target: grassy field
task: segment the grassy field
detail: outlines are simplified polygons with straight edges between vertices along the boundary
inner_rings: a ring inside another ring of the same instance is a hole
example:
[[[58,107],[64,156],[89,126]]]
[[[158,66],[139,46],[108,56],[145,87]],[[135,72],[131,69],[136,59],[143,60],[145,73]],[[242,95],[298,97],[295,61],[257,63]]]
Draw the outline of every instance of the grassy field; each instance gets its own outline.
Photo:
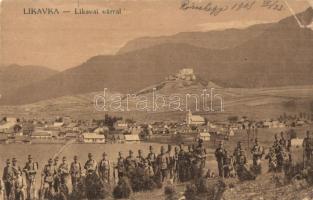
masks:
[[[154,146],[155,152],[159,153],[161,144],[162,145],[166,146],[166,144],[142,142],[144,143],[124,144],[70,144],[65,147],[61,144],[0,144],[0,169],[3,169],[6,159],[15,157],[18,159],[19,165],[23,165],[26,162],[28,154],[32,154],[34,160],[39,162],[40,167],[43,167],[49,158],[54,156],[59,151],[64,148],[62,152],[58,155],[60,158],[65,155],[68,159],[68,162],[71,162],[74,155],[78,155],[80,161],[83,165],[86,160],[89,152],[93,154],[95,160],[100,160],[103,152],[107,153],[111,162],[115,162],[119,151],[123,152],[125,158],[128,154],[129,149],[133,150],[136,156],[138,150],[141,148],[146,156],[149,151],[149,147],[150,145]],[[256,135],[251,134],[249,145],[248,147],[248,139],[247,132],[243,130],[237,133],[227,141],[224,142],[226,149],[231,153],[239,140],[242,142],[244,148],[247,150],[252,147],[255,136],[258,137],[261,145],[267,148],[273,144],[274,134],[278,134],[282,131],[289,131],[286,129],[259,129]],[[214,151],[218,143],[213,136],[210,141],[204,144],[209,153],[208,160],[214,160]],[[313,130],[312,127],[300,127],[295,129],[299,138],[304,138],[306,130]],[[191,143],[189,138],[189,142],[185,142],[186,145]],[[250,156],[249,150],[246,155]]]

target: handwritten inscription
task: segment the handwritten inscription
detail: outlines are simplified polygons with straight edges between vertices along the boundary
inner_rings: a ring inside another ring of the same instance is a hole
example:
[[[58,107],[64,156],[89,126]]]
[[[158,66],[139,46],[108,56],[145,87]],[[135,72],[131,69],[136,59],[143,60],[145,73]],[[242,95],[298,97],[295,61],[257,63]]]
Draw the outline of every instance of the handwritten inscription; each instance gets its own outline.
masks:
[[[259,6],[268,9],[276,11],[282,11],[284,8],[284,4],[282,3],[278,0],[264,0],[258,5],[256,0],[246,0],[229,3],[225,5],[225,4],[214,3],[210,1],[204,2],[206,1],[204,1],[182,0],[180,9],[185,10],[197,10],[207,12],[209,15],[216,16],[224,12],[231,11],[245,11],[250,10],[256,6]]]
[[[280,1],[276,0],[264,0],[262,6],[263,7],[274,10],[278,11],[282,11],[284,7],[284,3],[283,5]]]

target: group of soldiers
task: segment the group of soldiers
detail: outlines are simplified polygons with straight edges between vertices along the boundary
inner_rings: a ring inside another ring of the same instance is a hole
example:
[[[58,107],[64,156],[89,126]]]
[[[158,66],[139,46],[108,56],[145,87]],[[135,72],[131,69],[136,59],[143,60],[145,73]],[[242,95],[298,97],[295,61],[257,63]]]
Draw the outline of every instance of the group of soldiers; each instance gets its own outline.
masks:
[[[98,162],[94,159],[92,154],[88,152],[88,158],[83,167],[78,160],[78,156],[73,156],[73,161],[69,164],[65,156],[59,164],[59,157],[51,158],[48,160],[41,173],[40,195],[44,198],[47,194],[62,193],[69,194],[77,189],[82,177],[98,177],[102,183],[110,184],[112,174],[114,183],[123,177],[131,178],[135,171],[139,169],[143,171],[146,176],[155,177],[162,182],[169,180],[184,182],[198,175],[205,165],[206,152],[201,139],[197,145],[188,146],[188,151],[184,150],[183,145],[179,145],[173,149],[169,144],[166,150],[162,145],[159,154],[155,153],[152,146],[149,147],[149,153],[145,157],[142,150],[138,150],[137,156],[135,156],[133,151],[129,149],[129,155],[124,158],[123,153],[119,151],[117,162],[110,163],[107,153],[102,153],[102,159]],[[35,183],[39,168],[38,162],[34,162],[30,154],[24,168],[20,168],[17,164],[17,159],[13,158],[12,160],[8,159],[5,166],[2,179],[4,184],[4,188],[7,199],[34,199],[35,192]],[[24,197],[24,191],[26,191],[26,197]],[[23,174],[25,172],[25,181]],[[113,172],[111,174],[111,167]]]
[[[240,179],[244,179],[250,177],[254,178],[253,177],[253,175],[246,169],[247,159],[245,151],[242,145],[241,141],[238,142],[236,147],[234,150],[233,154],[228,153],[228,152],[224,146],[223,142],[221,140],[218,147],[215,151],[215,155],[218,166],[218,172],[219,177],[227,178],[231,177],[235,177],[237,175]],[[255,151],[253,155],[253,162],[256,163],[257,161],[257,151],[262,151],[259,145],[258,144],[258,140],[255,140],[255,144],[252,149],[252,151]]]
[[[6,165],[4,169],[2,179],[4,187],[5,193],[7,199],[25,199],[24,193],[24,189],[26,189],[26,199],[31,199],[33,198],[31,190],[34,189],[35,179],[35,177],[37,173],[38,168],[38,164],[37,162],[33,162],[32,158],[29,154],[28,159],[28,160],[25,165],[22,169],[18,166],[16,157],[11,159],[13,160],[7,159],[6,161]],[[23,171],[25,174],[26,182],[23,176]]]
[[[274,139],[273,145],[269,148],[269,152],[268,153],[265,157],[265,159],[268,159],[268,167],[270,172],[281,172],[282,170],[286,170],[287,168],[291,163],[291,154],[290,149],[291,145],[291,141],[290,139],[286,140],[284,136],[282,131],[281,133],[281,137],[279,140],[277,134],[275,134]]]
[[[78,156],[74,155],[72,163],[69,165],[65,156],[59,164],[59,157],[49,159],[41,174],[41,182],[40,187],[41,195],[51,192],[58,193],[62,192],[67,194],[77,190],[82,177],[98,177],[102,183],[110,184],[112,180],[116,183],[116,180],[125,177],[132,178],[134,173],[139,169],[147,176],[157,178],[162,182],[169,180],[176,182],[183,182],[205,176],[210,177],[216,176],[209,170],[204,174],[207,153],[202,140],[198,140],[197,144],[189,145],[187,150],[184,149],[184,145],[180,144],[173,149],[171,145],[167,145],[167,149],[161,146],[159,154],[155,153],[154,148],[150,145],[148,154],[145,156],[142,150],[138,150],[136,157],[133,151],[129,150],[128,156],[124,157],[122,152],[118,152],[118,157],[116,162],[111,163],[106,152],[102,153],[102,159],[98,162],[94,159],[92,154],[88,152],[88,158],[83,167],[78,160]],[[269,163],[269,171],[277,172],[282,170],[291,163],[291,155],[290,151],[291,143],[290,139],[286,140],[281,132],[280,139],[275,135],[273,144],[266,155],[264,149],[255,138],[254,144],[250,150],[253,163],[251,168],[247,167],[247,158],[246,153],[240,141],[238,143],[232,154],[227,151],[223,142],[220,142],[218,147],[215,151],[215,155],[218,166],[218,176],[225,178],[237,176],[241,180],[254,179],[261,171],[261,159],[265,156]],[[2,179],[3,185],[0,186],[4,188],[7,199],[34,199],[35,192],[35,182],[39,167],[38,162],[34,162],[30,154],[23,169],[18,166],[16,158],[8,159],[5,166]],[[307,163],[312,161],[313,141],[308,131],[307,135],[303,142],[304,156]],[[23,191],[26,191],[25,198]]]
[[[215,154],[216,160],[218,164],[218,168],[219,176],[226,178],[236,176],[240,179],[254,179],[257,175],[261,173],[261,160],[263,156],[268,160],[268,164],[269,172],[286,172],[291,165],[292,161],[291,150],[291,138],[286,139],[283,132],[280,133],[280,139],[275,133],[273,145],[269,149],[268,153],[265,156],[265,150],[259,143],[257,137],[253,146],[250,150],[252,157],[252,167],[249,168],[247,165],[247,158],[245,150],[242,147],[242,143],[239,141],[232,155],[231,156],[224,147],[223,141],[219,143],[219,147],[216,149]],[[313,138],[310,137],[310,133],[311,132],[307,131],[306,136],[303,141],[303,153],[304,157],[303,159],[304,163],[312,163],[313,154]]]
[[[171,145],[168,145],[167,150],[162,146],[158,155],[154,152],[154,150],[152,146],[149,147],[149,152],[146,157],[143,154],[142,150],[138,150],[138,157],[133,157],[133,153],[130,149],[128,157],[124,158],[120,152],[116,165],[114,165],[118,173],[118,177],[129,176],[137,168],[142,169],[146,176],[155,177],[159,178],[162,182],[169,180],[177,182],[183,182],[199,176],[201,171],[205,168],[205,162],[207,155],[205,148],[203,146],[203,141],[199,140],[197,145],[192,145],[188,146],[188,150],[186,152],[183,145],[176,146],[173,150]]]

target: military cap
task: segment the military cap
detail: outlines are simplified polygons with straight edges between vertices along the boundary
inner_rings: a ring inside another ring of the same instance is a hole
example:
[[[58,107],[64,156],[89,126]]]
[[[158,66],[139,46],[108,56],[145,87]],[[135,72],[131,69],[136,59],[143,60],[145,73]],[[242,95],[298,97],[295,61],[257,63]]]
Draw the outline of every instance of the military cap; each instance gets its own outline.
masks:
[[[59,157],[57,155],[54,159],[54,161],[58,161],[59,159]]]
[[[106,156],[107,156],[107,153],[105,152],[101,155]]]
[[[10,159],[7,159],[6,162],[8,165],[10,163]]]
[[[52,158],[49,158],[48,163],[52,163],[53,162]]]
[[[18,159],[14,158],[13,157],[12,162],[17,162],[17,160]]]
[[[92,157],[92,154],[90,153],[88,153],[88,157]]]
[[[129,150],[129,153],[132,154],[134,152],[131,150]]]
[[[65,155],[62,159],[63,161],[67,159],[66,158]]]
[[[32,156],[30,155],[28,155],[28,159],[32,159]]]

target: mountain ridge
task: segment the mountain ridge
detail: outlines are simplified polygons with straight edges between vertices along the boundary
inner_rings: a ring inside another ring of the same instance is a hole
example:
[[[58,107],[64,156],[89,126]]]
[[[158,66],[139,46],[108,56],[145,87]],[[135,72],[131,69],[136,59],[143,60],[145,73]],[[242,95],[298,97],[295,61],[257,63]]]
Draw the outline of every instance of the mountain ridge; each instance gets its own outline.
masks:
[[[274,24],[271,23],[266,23],[262,24],[258,24],[250,26],[244,29],[239,29],[233,28],[222,30],[217,30],[198,32],[182,32],[172,35],[168,36],[150,37],[143,37],[132,40],[126,43],[116,54],[121,54],[141,49],[147,48],[158,45],[166,43],[184,43],[192,45],[198,47],[202,47],[212,49],[223,49],[232,48],[251,38],[255,37],[263,32],[263,31]],[[223,38],[223,40],[220,39]]]
[[[14,104],[23,104],[56,97],[67,95],[79,94],[103,90],[103,88],[107,88],[112,91],[123,92],[133,92],[157,83],[164,79],[168,75],[176,72],[180,69],[190,65],[195,71],[195,73],[199,73],[204,80],[209,80],[223,87],[264,87],[294,85],[308,85],[313,84],[312,76],[313,74],[313,60],[312,56],[313,48],[313,31],[309,29],[300,28],[292,15],[272,25],[257,37],[248,40],[236,47],[228,49],[211,49],[199,47],[184,43],[166,43],[121,54],[113,55],[103,55],[95,56],[78,66],[59,73],[40,82],[23,87],[11,92],[10,94],[0,100],[1,105]],[[313,15],[313,9],[307,9],[302,15],[309,16]]]

